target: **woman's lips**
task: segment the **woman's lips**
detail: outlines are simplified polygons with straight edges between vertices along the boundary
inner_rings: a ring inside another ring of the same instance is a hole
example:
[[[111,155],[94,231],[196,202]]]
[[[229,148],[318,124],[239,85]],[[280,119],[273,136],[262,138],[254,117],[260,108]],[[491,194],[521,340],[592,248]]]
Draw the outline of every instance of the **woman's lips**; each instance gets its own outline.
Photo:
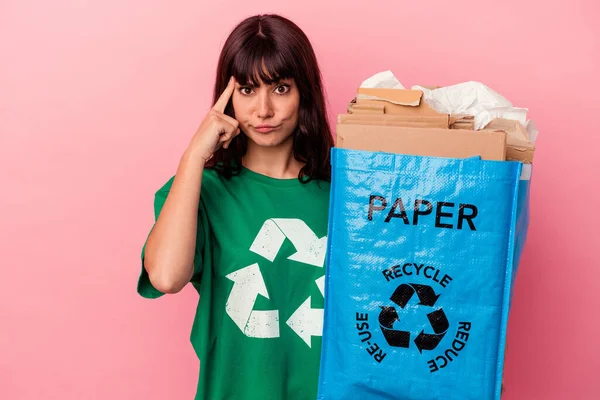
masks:
[[[253,128],[260,133],[268,133],[272,131],[277,129],[279,127],[267,125],[260,125]]]

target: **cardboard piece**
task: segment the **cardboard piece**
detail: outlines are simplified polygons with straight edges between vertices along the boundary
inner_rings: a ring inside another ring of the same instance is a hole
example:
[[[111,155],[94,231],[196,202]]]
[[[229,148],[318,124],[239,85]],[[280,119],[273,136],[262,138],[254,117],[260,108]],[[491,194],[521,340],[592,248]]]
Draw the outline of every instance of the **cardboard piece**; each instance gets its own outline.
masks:
[[[496,118],[489,123],[481,132],[488,131],[505,132],[507,135],[507,160],[511,160],[520,161],[527,164],[532,164],[535,146],[529,139],[527,131],[519,121],[500,118]]]
[[[451,114],[449,121],[449,129],[461,129],[474,130],[474,116],[462,114]]]
[[[368,88],[360,87],[357,91],[357,100],[381,100],[399,105],[408,106],[418,106],[420,105],[423,92],[419,90],[393,89],[381,88]]]
[[[349,113],[353,113],[353,111],[356,107],[363,108],[368,106],[375,107],[379,107],[383,106],[385,114],[404,115],[445,115],[434,110],[422,100],[423,91],[417,90],[372,88],[358,88],[356,98],[349,104]]]
[[[435,128],[443,128],[448,129],[449,125],[449,120],[448,115],[434,115],[412,116],[381,114],[371,114],[367,113],[363,114],[353,113],[355,114],[344,114],[338,115],[337,122],[339,124],[348,124],[371,125],[389,126]]]
[[[425,128],[348,124],[338,124],[336,128],[337,139],[336,146],[342,148],[370,151],[375,151],[422,156],[461,158],[480,156],[484,160],[491,160],[504,161],[506,157],[506,132],[500,131],[476,131],[453,129]]]
[[[372,104],[356,104],[356,97],[347,105],[347,114],[375,114],[384,115],[384,105],[380,102]]]
[[[353,104],[352,109],[355,113],[362,111],[365,113],[381,115],[385,114],[384,113],[384,105],[382,104]]]

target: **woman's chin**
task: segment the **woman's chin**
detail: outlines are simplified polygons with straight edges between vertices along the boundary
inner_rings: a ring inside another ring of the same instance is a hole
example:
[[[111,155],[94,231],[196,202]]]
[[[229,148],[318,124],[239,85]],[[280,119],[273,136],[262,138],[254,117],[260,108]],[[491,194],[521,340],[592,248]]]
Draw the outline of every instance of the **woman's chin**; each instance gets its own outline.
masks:
[[[292,134],[284,135],[278,132],[268,132],[270,133],[259,134],[255,133],[251,135],[247,135],[250,142],[254,143],[257,147],[276,147],[284,145],[291,141],[292,137]]]

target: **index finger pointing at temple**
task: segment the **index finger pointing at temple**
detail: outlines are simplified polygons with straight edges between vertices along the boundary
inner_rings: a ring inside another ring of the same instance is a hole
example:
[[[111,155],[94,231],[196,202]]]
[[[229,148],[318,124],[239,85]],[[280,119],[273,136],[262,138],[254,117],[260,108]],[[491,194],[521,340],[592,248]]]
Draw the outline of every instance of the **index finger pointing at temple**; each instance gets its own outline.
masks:
[[[233,77],[231,77],[226,88],[225,89],[213,107],[213,110],[217,111],[221,113],[224,113],[226,107],[233,93],[235,81]]]

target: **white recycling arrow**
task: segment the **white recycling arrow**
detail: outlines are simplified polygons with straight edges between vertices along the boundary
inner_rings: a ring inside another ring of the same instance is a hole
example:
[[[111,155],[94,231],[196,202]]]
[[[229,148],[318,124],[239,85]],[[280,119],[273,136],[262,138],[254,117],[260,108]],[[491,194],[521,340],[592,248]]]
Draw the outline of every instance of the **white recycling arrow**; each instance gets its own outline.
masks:
[[[226,303],[226,312],[246,336],[258,338],[272,338],[279,337],[279,315],[278,310],[257,311],[253,310],[257,296],[261,295],[269,299],[268,292],[258,264],[256,263],[231,273],[225,277],[235,282]]]
[[[287,321],[287,323],[294,332],[305,341],[308,346],[311,347],[311,340],[312,336],[322,336],[323,327],[324,309],[315,309],[311,308],[311,296],[309,296]]]
[[[262,256],[270,261],[273,261],[287,237],[292,243],[296,249],[296,253],[287,258],[291,260],[320,267],[323,267],[325,257],[327,241],[327,236],[320,238],[315,234],[305,222],[299,219],[268,219],[262,226],[257,236],[250,247],[251,251]]]
[[[325,294],[325,276],[321,276],[323,277],[318,278],[315,282],[324,298]]]

